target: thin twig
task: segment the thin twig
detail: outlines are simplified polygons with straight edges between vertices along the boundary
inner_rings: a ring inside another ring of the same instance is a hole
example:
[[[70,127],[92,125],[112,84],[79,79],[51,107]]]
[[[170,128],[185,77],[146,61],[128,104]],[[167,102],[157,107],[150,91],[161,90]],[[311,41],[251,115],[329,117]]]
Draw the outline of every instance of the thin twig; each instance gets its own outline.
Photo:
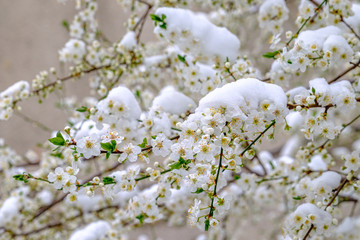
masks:
[[[65,219],[64,221],[60,221],[49,224],[46,225],[40,228],[30,231],[22,233],[17,233],[13,234],[14,238],[16,236],[28,236],[46,230],[50,228],[55,228],[64,225],[65,223],[75,219],[84,215],[81,213],[78,214],[70,218]],[[107,206],[94,210],[93,210],[89,212],[96,213],[101,212],[108,209],[114,208],[118,208],[118,206],[117,206],[109,205],[111,206]]]
[[[340,192],[344,187],[349,180],[346,178],[344,178],[343,182],[341,184],[338,188],[337,190],[330,201],[326,206],[324,210],[326,211],[328,207],[330,207],[334,201],[337,196],[338,196]]]
[[[33,220],[38,217],[42,215],[45,212],[59,203],[63,201],[68,194],[69,193],[65,194],[62,197],[48,205],[40,209],[35,215],[32,219]],[[98,172],[91,176],[83,182],[90,182],[94,177],[98,177],[102,175],[107,172],[110,172],[114,170],[119,167],[122,163],[120,162],[118,162],[111,167],[105,170],[101,171]],[[134,180],[138,181],[149,178],[150,176],[151,175],[147,175],[136,179]],[[141,152],[142,151],[146,151],[152,149],[152,146],[147,146],[149,147],[142,148]],[[162,174],[166,173],[172,170],[170,169],[168,169],[163,171],[160,173]],[[179,137],[181,136],[176,136],[172,138],[170,139],[173,140],[180,138]]]
[[[298,37],[298,36],[301,31],[305,26],[312,18],[313,16],[309,16],[311,17],[308,17],[298,30],[289,40],[286,44],[286,46],[290,46],[289,45],[292,41],[293,40]],[[319,10],[321,9],[325,2],[326,4],[327,0],[324,0],[315,10],[316,14],[315,12],[314,16],[317,15]]]
[[[25,115],[19,111],[17,111],[14,113],[25,121],[28,122],[44,131],[50,133],[52,132],[52,129],[51,129],[44,124],[40,122]]]
[[[346,124],[343,124],[343,128],[340,130],[339,135],[344,131],[344,129],[353,123],[360,118],[360,114],[358,115],[352,120]],[[327,139],[324,143],[317,147],[311,150],[309,153],[311,156],[316,150],[320,149],[323,149],[330,140],[331,139]]]
[[[359,67],[360,63],[360,59],[357,63],[353,63],[352,62],[353,66],[349,68],[330,81],[328,82],[329,84],[334,82],[336,81],[351,71],[358,67]]]
[[[355,31],[345,20],[341,14],[340,17],[341,21],[345,24],[356,37],[357,38],[360,40],[360,37]]]
[[[138,27],[138,33],[136,35],[136,39],[137,43],[139,43],[141,34],[148,15],[150,11],[153,6],[145,1],[141,0],[137,0],[137,1],[146,5],[147,5],[147,9],[143,15],[141,17],[134,27],[134,29],[135,31]]]
[[[325,212],[329,206],[330,207],[332,203],[333,203],[335,199],[339,194],[340,192],[348,182],[347,178],[346,177],[344,180],[337,189],[335,193],[328,204],[326,206],[324,210]],[[310,233],[314,227],[314,226],[312,223],[309,229],[306,233],[303,239],[304,240],[308,239],[307,238],[310,234]]]
[[[74,78],[76,77],[80,77],[82,74],[89,73],[105,68],[110,67],[110,65],[102,65],[104,66],[94,67],[83,71],[77,72],[62,78],[58,78],[57,81],[55,81],[46,85],[41,88],[34,90],[30,93],[30,96],[33,96],[38,95],[44,90],[48,88],[56,86],[60,81],[61,83]],[[15,106],[18,102],[22,100],[23,99],[18,99],[13,102],[13,106]]]
[[[205,223],[205,231],[208,231],[209,227],[209,222],[211,217],[213,217],[214,209],[215,211],[214,204],[214,200],[217,196],[217,185],[219,178],[220,173],[222,166],[223,149],[221,146],[220,154],[220,158],[217,173],[214,186],[214,190],[212,196],[212,197],[209,214],[208,213],[207,223]]]
[[[253,145],[268,131],[271,127],[275,125],[276,121],[274,119],[271,124],[262,132],[256,137],[258,138],[254,138],[256,139],[250,143],[243,151],[240,155],[241,156],[243,156],[252,146]]]

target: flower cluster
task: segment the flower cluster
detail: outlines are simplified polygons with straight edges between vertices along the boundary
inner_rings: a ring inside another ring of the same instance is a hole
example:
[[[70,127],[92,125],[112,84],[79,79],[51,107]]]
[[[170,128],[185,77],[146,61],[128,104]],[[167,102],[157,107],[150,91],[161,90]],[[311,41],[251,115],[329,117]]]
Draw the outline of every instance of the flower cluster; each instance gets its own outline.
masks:
[[[288,15],[289,11],[284,0],[267,0],[260,6],[258,18],[259,22],[261,28],[265,28],[267,31],[271,31],[274,35],[282,32],[282,26],[284,22],[288,19]]]
[[[0,93],[0,120],[7,120],[12,116],[14,104],[18,101],[20,101],[29,97],[30,91],[30,87],[28,82],[24,81],[19,81]]]
[[[54,187],[57,189],[62,189],[64,193],[71,192],[71,193],[76,191],[76,183],[77,179],[75,175],[78,171],[74,171],[74,169],[68,166],[65,172],[63,168],[57,166],[54,173],[50,172],[48,176],[48,180],[53,183]]]
[[[295,88],[287,92],[288,99],[290,103],[294,104],[295,110],[303,112],[307,115],[304,119],[304,128],[302,129],[307,139],[312,139],[316,136],[320,135],[325,138],[334,139],[339,134],[341,127],[335,122],[331,121],[332,118],[328,116],[334,113],[339,109],[338,111],[355,109],[356,103],[356,94],[349,81],[342,81],[331,84],[328,84],[326,80],[322,78],[312,79],[309,83],[310,91],[302,87]]]
[[[32,90],[26,81],[19,82],[0,93],[0,120],[7,120],[25,98],[37,95],[42,102],[52,91],[62,91],[64,82],[73,79],[90,82],[91,96],[83,99],[65,96],[57,106],[71,114],[63,130],[52,133],[49,140],[20,156],[0,138],[0,176],[2,180],[0,191],[0,239],[86,239],[109,240],[134,238],[130,231],[150,224],[155,227],[160,222],[176,227],[189,225],[197,227],[201,232],[197,239],[250,238],[243,235],[249,227],[259,228],[254,239],[260,239],[263,232],[265,239],[324,239],[335,235],[338,239],[359,238],[359,228],[356,204],[360,199],[360,144],[358,127],[360,92],[360,5],[349,1],[325,0],[303,0],[298,3],[281,0],[234,1],[230,0],[180,1],[156,0],[121,0],[117,3],[126,11],[131,10],[131,16],[125,21],[126,33],[112,42],[99,28],[96,12],[102,1],[76,0],[77,13],[72,23],[62,23],[69,30],[69,39],[59,53],[59,58],[68,68],[69,75],[60,77],[54,67],[39,73],[32,82]],[[157,43],[142,39],[148,25],[146,21],[153,21]],[[298,16],[295,22],[287,21],[297,8]],[[343,206],[348,202],[354,204],[350,213]],[[285,33],[288,42],[282,42],[284,28],[293,29]],[[314,71],[309,67],[319,67],[323,72]],[[272,34],[269,45],[263,43]],[[199,232],[186,229],[186,234]]]

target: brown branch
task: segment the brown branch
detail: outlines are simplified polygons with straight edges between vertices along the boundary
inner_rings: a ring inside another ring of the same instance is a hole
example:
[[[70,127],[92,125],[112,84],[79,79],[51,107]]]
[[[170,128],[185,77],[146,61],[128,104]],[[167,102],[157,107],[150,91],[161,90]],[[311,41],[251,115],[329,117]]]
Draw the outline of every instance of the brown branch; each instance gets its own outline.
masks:
[[[59,203],[63,201],[68,194],[69,193],[65,194],[57,200],[52,202],[52,203],[48,205],[41,208],[40,209],[31,220],[33,220],[37,218],[50,209]],[[83,182],[88,182],[92,180],[95,177],[101,176],[103,174],[107,172],[113,171],[114,170],[122,164],[123,163],[118,162],[111,167],[105,170],[97,172],[97,173],[91,176]]]
[[[39,95],[41,91],[42,91],[48,88],[53,87],[57,85],[59,81],[62,82],[72,79],[76,77],[80,77],[83,74],[89,73],[105,68],[110,67],[110,65],[102,65],[104,66],[95,67],[79,72],[77,72],[62,78],[58,78],[57,81],[50,83],[46,85],[41,88],[34,90],[30,93],[30,96]],[[18,99],[13,102],[13,106],[14,106],[22,99]]]
[[[358,201],[359,200],[351,196],[343,196],[339,194],[340,201],[339,199],[338,205],[339,205],[344,202],[352,202],[353,204],[351,208],[351,210],[349,216],[352,217],[354,215],[355,209],[357,205]]]
[[[17,167],[15,168],[21,167],[25,167],[39,165],[40,161],[36,161],[38,162],[30,162],[24,163],[17,165],[11,167]],[[4,169],[0,169],[0,173],[4,172],[5,171]]]
[[[298,36],[307,23],[311,20],[316,17],[318,13],[321,9],[324,4],[327,3],[327,0],[325,0],[320,4],[319,4],[315,10],[315,14],[312,16],[308,17],[305,21],[300,27],[296,33],[292,36],[286,44],[286,46],[289,46],[292,41],[293,40],[298,37]]]
[[[307,238],[310,234],[310,233],[314,227],[314,226],[312,223],[309,229],[306,233],[303,239],[304,240],[308,239]]]
[[[62,197],[48,205],[41,208],[40,209],[31,220],[33,220],[40,216],[48,210],[64,200],[68,193],[66,195],[65,193]],[[120,162],[115,163],[112,167],[108,168],[105,170],[100,171],[91,176],[83,182],[88,182],[92,180],[94,177],[98,177],[102,175],[107,172],[110,172],[114,170],[119,167],[122,163]],[[142,148],[141,151],[146,151],[152,149],[152,146],[147,146],[149,147]],[[170,138],[170,140],[174,140],[179,138],[181,136],[176,136],[172,138]],[[120,150],[118,153],[122,153]]]
[[[148,15],[150,11],[153,6],[145,1],[141,0],[137,0],[137,1],[146,5],[147,5],[147,9],[143,15],[141,17],[134,27],[134,31],[135,30],[139,27],[138,33],[136,35],[136,39],[137,43],[139,43],[141,34],[143,30],[144,26],[145,23]]]
[[[52,129],[51,129],[44,124],[39,121],[38,121],[27,116],[19,111],[15,111],[15,115],[19,116],[21,118],[25,121],[31,124],[36,127],[37,127],[46,132],[51,133],[52,131]]]
[[[346,124],[343,124],[343,128],[340,130],[339,135],[344,131],[344,129],[353,123],[360,118],[360,114],[358,115],[352,120]],[[324,143],[317,147],[313,149],[309,152],[309,155],[312,155],[315,151],[319,149],[323,149],[330,140],[331,139],[327,139]]]
[[[345,20],[341,14],[340,17],[341,21],[345,24],[356,37],[357,38],[360,40],[360,37],[355,31]]]
[[[258,156],[256,156],[256,158],[260,165],[263,170],[264,174],[262,175],[265,176],[267,175],[267,171],[266,168]]]
[[[340,192],[349,181],[346,177],[344,180],[338,188],[337,190],[330,201],[326,206],[324,210],[326,211],[328,207],[330,207],[332,203],[333,203],[335,199],[339,194]]]
[[[27,232],[21,233],[17,233],[13,234],[12,233],[13,237],[20,236],[26,236],[38,233],[47,229],[52,228],[58,227],[62,225],[62,223],[61,222],[57,222],[55,223],[49,224],[37,229]]]
[[[330,81],[328,82],[329,84],[334,82],[336,81],[351,71],[358,67],[359,67],[360,63],[360,59],[357,63],[351,63],[353,66],[349,68]]]
[[[141,152],[147,151],[152,149],[153,148],[150,144],[150,146],[145,147],[141,149]],[[116,149],[110,154],[121,154],[124,152],[122,151],[121,151],[117,149]],[[171,138],[168,139],[170,140],[175,140],[180,138],[180,135],[177,135]],[[74,141],[67,144],[69,145],[66,146],[76,145],[76,142]],[[104,150],[101,150],[101,154],[102,153],[104,154],[108,152]]]
[[[66,222],[71,221],[79,217],[83,216],[82,212],[70,218],[68,218],[63,221],[59,221],[49,224],[46,225],[40,228],[26,232],[22,233],[12,233],[13,237],[20,236],[27,236],[38,233],[42,231],[46,230],[50,228],[54,228],[59,227],[65,224]],[[108,209],[114,208],[118,208],[118,206],[112,205],[108,206],[106,206],[95,210],[89,211],[93,213],[98,213]],[[10,231],[6,230],[4,231],[8,231],[8,232]]]
[[[336,107],[336,105],[330,104],[323,106],[318,104],[318,103],[308,105],[298,104],[300,105],[296,104],[288,103],[287,106],[289,110],[296,109],[296,107],[301,106],[299,107],[307,109],[314,108],[325,108],[325,112],[327,112],[329,108],[334,107]],[[360,97],[356,98],[356,101],[359,102],[360,102]]]
[[[59,203],[63,201],[68,194],[64,194],[63,196],[58,199],[54,201],[50,204],[39,209],[39,210],[30,221],[32,221],[40,216],[48,210],[50,209]]]
[[[325,212],[329,206],[330,207],[332,203],[333,203],[335,199],[339,194],[341,190],[345,187],[346,183],[348,183],[348,181],[346,177],[344,180],[337,189],[335,193],[330,201],[326,206],[324,210]],[[309,235],[310,235],[310,233],[314,227],[314,226],[312,223],[309,229],[305,235],[303,239],[304,240],[306,240]]]
[[[242,167],[243,168],[250,173],[254,174],[260,177],[263,177],[264,175],[252,170],[253,169],[250,169],[247,165],[243,164]]]

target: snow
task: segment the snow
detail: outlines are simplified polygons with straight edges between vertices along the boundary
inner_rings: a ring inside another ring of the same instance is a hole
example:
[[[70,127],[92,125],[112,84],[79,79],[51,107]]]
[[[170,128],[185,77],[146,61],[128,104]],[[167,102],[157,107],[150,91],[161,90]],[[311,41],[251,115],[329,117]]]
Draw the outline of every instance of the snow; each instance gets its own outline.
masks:
[[[182,93],[175,90],[172,86],[168,86],[163,89],[162,90],[159,96],[156,97],[153,102],[152,108],[154,107],[158,107],[162,110],[169,113],[180,115],[192,109],[196,106],[195,102],[193,100]]]
[[[220,58],[221,61],[225,61],[228,56],[230,61],[234,61],[238,55],[240,46],[240,42],[237,37],[224,27],[218,27],[210,22],[205,15],[191,12],[193,11],[177,8],[169,8],[163,7],[156,10],[155,14],[159,16],[165,15],[166,30],[162,28],[158,25],[154,30],[155,34],[163,36],[168,40],[179,46],[183,51],[188,50],[194,54],[196,53],[202,56],[213,58]]]
[[[95,222],[91,223],[84,228],[75,232],[70,238],[70,240],[97,240],[105,236],[105,235],[110,228],[110,224],[108,222],[100,220],[100,221]]]
[[[118,46],[118,48],[126,50],[132,50],[137,44],[136,40],[136,36],[135,32],[131,31],[125,34],[125,35],[120,42]]]
[[[308,164],[308,165],[310,169],[310,170],[315,171],[323,171],[327,170],[327,165],[322,159],[321,155],[316,155],[311,158],[311,162],[309,163]]]
[[[277,107],[286,108],[287,100],[286,96],[282,88],[276,85],[263,82],[253,78],[244,78],[246,79],[241,79],[235,82],[229,83],[220,88],[218,88],[211,92],[199,101],[199,106],[196,110],[196,112],[203,112],[207,108],[220,108],[222,107],[230,109],[233,111],[233,115],[242,115],[241,108],[257,109],[259,105],[262,101],[267,100],[273,103]]]

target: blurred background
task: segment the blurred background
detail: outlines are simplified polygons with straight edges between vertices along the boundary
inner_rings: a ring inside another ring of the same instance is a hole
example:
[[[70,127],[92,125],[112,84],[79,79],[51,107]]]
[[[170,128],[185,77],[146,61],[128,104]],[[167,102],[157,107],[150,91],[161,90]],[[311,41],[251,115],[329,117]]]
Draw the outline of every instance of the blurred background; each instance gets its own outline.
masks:
[[[61,4],[54,0],[0,0],[0,92],[20,80],[31,82],[40,71],[49,70],[52,66],[57,69],[59,77],[67,76],[58,60],[58,50],[62,48],[69,38],[67,30],[61,24],[65,20],[71,23],[75,14],[74,1],[70,0],[65,4]],[[65,127],[68,115],[55,106],[61,97],[53,92],[42,104],[38,104],[38,98],[34,97],[20,103],[22,109],[21,113],[15,113],[9,121],[0,121],[0,138],[4,139],[6,144],[13,148],[20,154],[25,154],[27,150],[32,149],[39,151],[35,144],[46,142],[52,133],[47,128],[54,130],[60,130]],[[128,9],[121,9],[115,0],[101,0],[97,14],[100,27],[107,38],[112,41],[120,40],[126,31],[123,24],[129,15]],[[151,237],[160,236],[164,239],[195,239],[199,233],[196,229],[170,228],[164,224],[157,224],[156,227],[152,226],[140,229],[132,233],[131,240],[144,233]],[[89,90],[86,76],[75,82],[69,81],[65,83],[65,95],[70,96],[75,96],[79,99],[89,95]],[[143,39],[154,39],[151,22],[147,21],[143,34]],[[38,127],[36,122],[42,123],[44,127]]]
[[[62,48],[69,38],[68,32],[61,23],[65,20],[71,22],[75,14],[74,1],[70,0],[65,4],[61,4],[54,0],[0,0],[0,92],[20,80],[31,82],[40,71],[49,70],[52,66],[57,69],[59,77],[67,76],[65,68],[61,66],[58,60],[58,50]],[[38,99],[34,97],[20,103],[22,111],[16,114],[8,121],[0,121],[0,138],[4,138],[6,143],[20,154],[24,154],[27,150],[32,149],[36,150],[36,144],[45,142],[51,136],[51,130],[60,130],[64,128],[68,117],[67,113],[57,108],[56,104],[61,97],[54,92],[40,105]],[[115,0],[101,0],[97,14],[100,28],[105,36],[112,42],[121,39],[126,30],[123,24],[130,13],[129,9],[121,9]],[[135,236],[145,232],[150,236],[158,235],[165,239],[194,239],[199,233],[195,228],[169,228],[162,223],[155,228],[151,226],[137,231]],[[236,239],[257,239],[264,234],[265,228],[269,228],[269,224],[276,225],[274,229],[278,230],[279,222],[268,223],[254,228],[255,222],[242,221],[241,219],[234,219],[233,226],[227,226],[235,232],[238,224],[246,225],[248,232],[236,233]],[[78,99],[90,95],[86,77],[76,82],[69,81],[64,84],[66,96],[77,96]],[[154,40],[152,21],[147,21],[142,37],[142,41]],[[39,128],[39,122],[44,126]]]
[[[0,0],[0,29],[1,33],[0,42],[0,92],[20,80],[31,82],[40,71],[49,70],[51,66],[57,69],[59,77],[66,76],[59,64],[58,57],[58,51],[62,48],[69,38],[67,31],[61,23],[65,20],[71,23],[76,12],[73,0],[69,0],[66,4],[61,4],[54,0]],[[32,120],[39,121],[45,126],[53,130],[61,129],[65,127],[67,116],[63,111],[55,107],[60,97],[52,93],[42,104],[38,104],[38,99],[34,97],[20,103],[22,109],[21,113],[17,113],[8,121],[0,121],[0,137],[5,139],[6,143],[21,154],[25,153],[30,148],[34,148],[38,142],[44,142],[49,138],[50,132],[36,126]],[[100,27],[107,38],[112,41],[120,40],[126,30],[123,24],[129,15],[129,9],[121,9],[115,0],[101,0],[97,14]],[[70,96],[76,95],[79,99],[89,95],[89,91],[86,77],[74,83],[70,81],[65,84],[65,95]],[[145,26],[143,38],[153,38],[152,27]]]

